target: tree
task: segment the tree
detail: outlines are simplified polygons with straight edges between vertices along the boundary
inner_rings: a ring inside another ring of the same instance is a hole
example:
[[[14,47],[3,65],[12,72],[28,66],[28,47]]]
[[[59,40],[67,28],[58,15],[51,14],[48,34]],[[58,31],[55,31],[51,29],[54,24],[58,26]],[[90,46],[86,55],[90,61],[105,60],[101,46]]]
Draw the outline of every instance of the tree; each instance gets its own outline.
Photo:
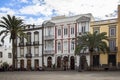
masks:
[[[14,16],[7,15],[6,17],[4,16],[1,18],[0,23],[0,27],[5,28],[1,31],[0,32],[0,36],[2,36],[1,41],[3,44],[4,42],[5,36],[6,38],[9,34],[10,38],[9,36],[10,43],[12,40],[12,51],[13,59],[12,57],[13,61],[12,59],[13,69],[14,71],[15,67],[15,60],[17,56],[16,51],[16,43],[17,37],[19,37],[25,34],[23,33],[22,29],[23,25],[24,27],[23,20],[19,18],[17,18]]]
[[[75,55],[76,54],[84,53],[87,49],[89,51],[90,57],[90,66],[94,65],[93,64],[92,65],[93,61],[92,57],[93,53],[107,53],[109,51],[106,41],[108,41],[108,37],[105,35],[108,33],[104,32],[100,33],[95,32],[92,34],[88,32],[84,33],[81,37],[80,35],[77,39],[77,43],[75,51]]]

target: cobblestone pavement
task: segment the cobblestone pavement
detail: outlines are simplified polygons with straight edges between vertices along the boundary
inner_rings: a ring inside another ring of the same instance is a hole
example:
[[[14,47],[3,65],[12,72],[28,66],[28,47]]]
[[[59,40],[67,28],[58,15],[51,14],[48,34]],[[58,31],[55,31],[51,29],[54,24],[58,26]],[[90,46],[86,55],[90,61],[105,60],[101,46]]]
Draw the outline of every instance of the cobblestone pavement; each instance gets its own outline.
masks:
[[[106,71],[94,72],[85,72],[69,71],[36,71],[38,72],[30,71],[32,72],[26,71],[27,72],[21,71],[23,72],[0,72],[0,80],[120,80],[120,71],[110,71],[104,72]]]

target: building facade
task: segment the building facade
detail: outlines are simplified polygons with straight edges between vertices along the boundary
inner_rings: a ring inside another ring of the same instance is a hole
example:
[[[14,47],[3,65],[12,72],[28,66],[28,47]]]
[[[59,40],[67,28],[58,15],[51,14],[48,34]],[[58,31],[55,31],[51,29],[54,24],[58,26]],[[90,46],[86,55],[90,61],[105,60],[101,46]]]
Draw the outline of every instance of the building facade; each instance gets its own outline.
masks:
[[[71,70],[78,69],[79,67],[79,65],[81,65],[81,69],[85,70],[86,68],[90,66],[90,57],[89,52],[87,49],[84,53],[82,52],[81,51],[79,55],[75,55],[75,49],[76,45],[77,37],[83,35],[84,32],[89,32],[94,33],[92,32],[96,31],[99,33],[103,32],[107,32],[107,36],[109,37],[109,41],[107,41],[110,51],[108,54],[94,54],[92,58],[93,58],[93,62],[92,63],[94,67],[101,68],[119,68],[120,66],[120,41],[120,16],[120,5],[118,5],[118,18],[105,20],[95,21],[94,20],[93,16],[90,14],[85,14],[67,17],[65,16],[60,16],[54,17],[49,20],[44,21],[42,25],[39,26],[31,25],[26,26],[23,30],[27,35],[28,36],[28,40],[26,40],[22,38],[17,40],[17,64],[18,68],[24,69],[25,68],[28,70],[35,69],[35,70],[39,67],[44,67],[50,69],[54,68],[62,70],[65,69],[73,69]]]
[[[79,56],[75,56],[75,55],[74,51],[75,53],[76,40],[77,36],[81,36],[84,32],[89,32],[90,30],[90,23],[93,19],[92,15],[90,14],[85,14],[81,15],[78,15],[69,17],[61,16],[54,17],[50,20],[46,21],[42,24],[44,24],[44,62],[46,67],[51,68],[56,67],[54,68],[61,69],[70,69],[74,70],[74,69],[78,68],[79,64]],[[85,55],[81,57],[87,58],[86,59],[89,66],[90,57],[89,59],[89,57],[88,52],[84,53],[81,53],[81,55]]]
[[[28,25],[23,28],[23,32],[27,35],[27,39],[22,37],[20,38],[18,38],[17,43],[17,67],[21,69],[22,70],[26,69],[29,70],[33,70],[31,69],[37,70],[38,66],[42,66],[42,61],[41,63],[42,59],[42,27],[38,25]]]
[[[120,50],[119,52],[120,48],[120,5],[118,5],[118,17],[113,19],[104,20],[96,21],[91,22],[91,32],[97,31],[98,33],[105,32],[106,32],[108,37],[109,37],[109,41],[108,39],[107,43],[109,47],[110,52],[106,54],[101,54],[93,55],[93,65],[95,66],[99,66],[97,67],[102,66],[104,68],[106,66],[108,66],[110,68],[115,68],[115,69],[120,67]]]
[[[10,67],[12,64],[12,48],[10,47],[8,47],[0,45],[0,66],[5,62],[9,64]]]

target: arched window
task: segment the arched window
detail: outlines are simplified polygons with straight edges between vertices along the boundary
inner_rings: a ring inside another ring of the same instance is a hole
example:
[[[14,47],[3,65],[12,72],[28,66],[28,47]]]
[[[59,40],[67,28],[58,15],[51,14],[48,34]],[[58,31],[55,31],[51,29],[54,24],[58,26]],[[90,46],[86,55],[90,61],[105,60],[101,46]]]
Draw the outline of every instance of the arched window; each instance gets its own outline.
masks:
[[[49,57],[47,59],[47,67],[51,68],[52,66],[52,59],[53,58]]]
[[[31,42],[31,33],[29,31],[27,34],[27,41],[30,42]]]
[[[37,41],[39,41],[39,32],[37,31],[35,32],[34,33],[34,39],[35,43]]]

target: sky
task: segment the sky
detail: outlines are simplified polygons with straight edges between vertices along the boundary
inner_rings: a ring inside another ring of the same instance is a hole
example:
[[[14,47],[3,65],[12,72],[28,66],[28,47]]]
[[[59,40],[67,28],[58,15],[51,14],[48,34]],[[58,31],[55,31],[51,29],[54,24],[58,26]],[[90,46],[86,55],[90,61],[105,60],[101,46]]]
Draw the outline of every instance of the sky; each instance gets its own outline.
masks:
[[[96,20],[103,19],[113,18],[117,16],[117,8],[119,0],[0,0],[0,17],[3,16],[5,16],[7,14],[14,15],[23,19],[26,24],[40,24],[45,20],[47,20],[51,18],[51,17],[63,15],[70,16],[81,14],[92,13]]]
[[[25,25],[26,24],[30,24],[41,25],[44,20],[48,20],[52,17],[63,15],[68,16],[72,16],[80,14],[83,14],[92,13],[96,20],[116,18],[117,16],[117,7],[120,0],[0,0],[0,19],[2,16],[6,16],[7,14],[14,15],[17,17],[19,17],[24,20]],[[7,45],[9,41],[6,41],[6,43]]]

